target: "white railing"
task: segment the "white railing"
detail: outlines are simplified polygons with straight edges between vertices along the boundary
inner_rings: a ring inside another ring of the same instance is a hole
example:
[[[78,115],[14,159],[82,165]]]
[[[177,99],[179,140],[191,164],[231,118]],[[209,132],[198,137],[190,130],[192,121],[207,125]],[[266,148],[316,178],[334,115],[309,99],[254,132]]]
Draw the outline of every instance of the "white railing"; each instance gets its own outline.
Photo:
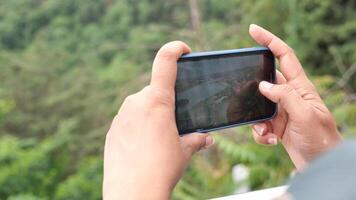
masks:
[[[249,192],[241,194],[234,195],[223,197],[212,199],[213,200],[271,200],[284,194],[288,187],[289,186],[280,186],[278,187],[271,188],[255,191]]]

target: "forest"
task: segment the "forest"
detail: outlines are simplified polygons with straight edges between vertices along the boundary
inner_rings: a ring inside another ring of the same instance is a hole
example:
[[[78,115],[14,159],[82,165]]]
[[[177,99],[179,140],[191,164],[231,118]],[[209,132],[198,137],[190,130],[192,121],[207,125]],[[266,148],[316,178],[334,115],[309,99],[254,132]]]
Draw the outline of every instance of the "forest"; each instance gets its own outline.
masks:
[[[183,40],[195,51],[231,49],[258,46],[248,35],[248,25],[254,23],[262,26],[279,36],[292,47],[336,120],[339,129],[345,139],[356,137],[356,0],[203,0],[70,0],[0,0],[0,199],[23,200],[101,199],[103,152],[105,136],[111,122],[125,97],[138,91],[149,82],[152,61],[159,48],[165,43],[172,40]],[[174,190],[172,199],[204,199],[229,195],[241,191],[255,190],[285,184],[293,174],[294,168],[282,146],[271,147],[258,145],[254,142],[249,125],[213,133],[216,143],[213,147],[194,156],[183,177]],[[244,169],[249,173],[244,177],[236,177],[236,169]]]

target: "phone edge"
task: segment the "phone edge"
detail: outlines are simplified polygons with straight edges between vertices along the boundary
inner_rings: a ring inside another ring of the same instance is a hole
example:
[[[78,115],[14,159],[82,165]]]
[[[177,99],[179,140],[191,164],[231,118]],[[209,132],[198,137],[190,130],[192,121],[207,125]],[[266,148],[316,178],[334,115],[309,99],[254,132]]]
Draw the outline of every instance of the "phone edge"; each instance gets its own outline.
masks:
[[[223,126],[215,128],[209,129],[198,129],[194,131],[188,132],[179,133],[180,136],[182,136],[186,134],[189,134],[197,132],[200,133],[207,133],[224,129],[232,128],[245,125],[259,123],[257,122],[261,122],[273,119],[277,114],[278,112],[278,107],[276,103],[276,108],[274,113],[269,117],[261,119],[245,122],[234,124]]]
[[[178,60],[177,62],[181,61],[182,59],[189,58],[203,57],[207,56],[222,55],[226,55],[238,53],[247,53],[265,51],[270,51],[270,49],[266,47],[262,46],[257,46],[259,47],[253,47],[237,49],[225,50],[210,51],[198,52],[194,52],[182,55]],[[178,132],[179,135],[182,136],[196,132],[201,133],[208,133],[214,131],[236,127],[261,122],[273,119],[277,114],[278,112],[278,104],[275,103],[275,108],[274,113],[270,116],[262,119],[252,120],[254,121],[242,122],[240,123],[227,125],[209,129],[199,129],[191,131],[185,132]],[[277,70],[275,57],[273,60],[274,74],[274,83],[276,83],[276,70]]]
[[[259,46],[257,47],[253,47],[237,49],[225,50],[212,51],[194,52],[186,54],[184,54],[179,58],[177,62],[178,62],[185,59],[190,58],[202,57],[209,56],[222,55],[226,55],[240,53],[247,53],[263,51],[270,51],[267,47]]]

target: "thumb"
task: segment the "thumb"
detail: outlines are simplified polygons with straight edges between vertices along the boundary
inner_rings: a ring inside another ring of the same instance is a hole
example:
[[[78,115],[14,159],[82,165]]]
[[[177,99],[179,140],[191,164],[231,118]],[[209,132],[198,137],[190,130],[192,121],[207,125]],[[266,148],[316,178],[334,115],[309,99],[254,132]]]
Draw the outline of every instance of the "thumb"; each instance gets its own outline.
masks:
[[[293,119],[302,119],[306,109],[305,109],[307,105],[306,105],[304,100],[294,88],[287,84],[273,84],[265,81],[261,81],[259,85],[259,89],[262,94],[267,98],[276,103],[279,103]]]
[[[212,136],[208,134],[204,133],[194,133],[186,135],[182,137],[181,138],[181,143],[183,147],[183,149],[187,154],[188,157],[190,157],[195,153],[204,148],[206,148],[214,144],[214,140]]]

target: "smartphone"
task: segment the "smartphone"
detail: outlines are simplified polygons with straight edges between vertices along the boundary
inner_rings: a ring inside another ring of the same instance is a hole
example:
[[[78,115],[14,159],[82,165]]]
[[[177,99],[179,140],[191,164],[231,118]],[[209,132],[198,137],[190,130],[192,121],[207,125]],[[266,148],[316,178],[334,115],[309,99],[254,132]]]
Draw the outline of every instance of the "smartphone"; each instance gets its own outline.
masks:
[[[258,84],[263,80],[275,83],[276,72],[275,59],[272,53],[268,48],[262,47],[206,52],[198,52],[183,55],[178,61],[178,68],[175,89],[176,100],[175,107],[175,116],[179,134],[185,134],[195,132],[208,132],[246,124],[255,123],[273,118],[277,111],[276,104],[264,97],[258,90]]]

